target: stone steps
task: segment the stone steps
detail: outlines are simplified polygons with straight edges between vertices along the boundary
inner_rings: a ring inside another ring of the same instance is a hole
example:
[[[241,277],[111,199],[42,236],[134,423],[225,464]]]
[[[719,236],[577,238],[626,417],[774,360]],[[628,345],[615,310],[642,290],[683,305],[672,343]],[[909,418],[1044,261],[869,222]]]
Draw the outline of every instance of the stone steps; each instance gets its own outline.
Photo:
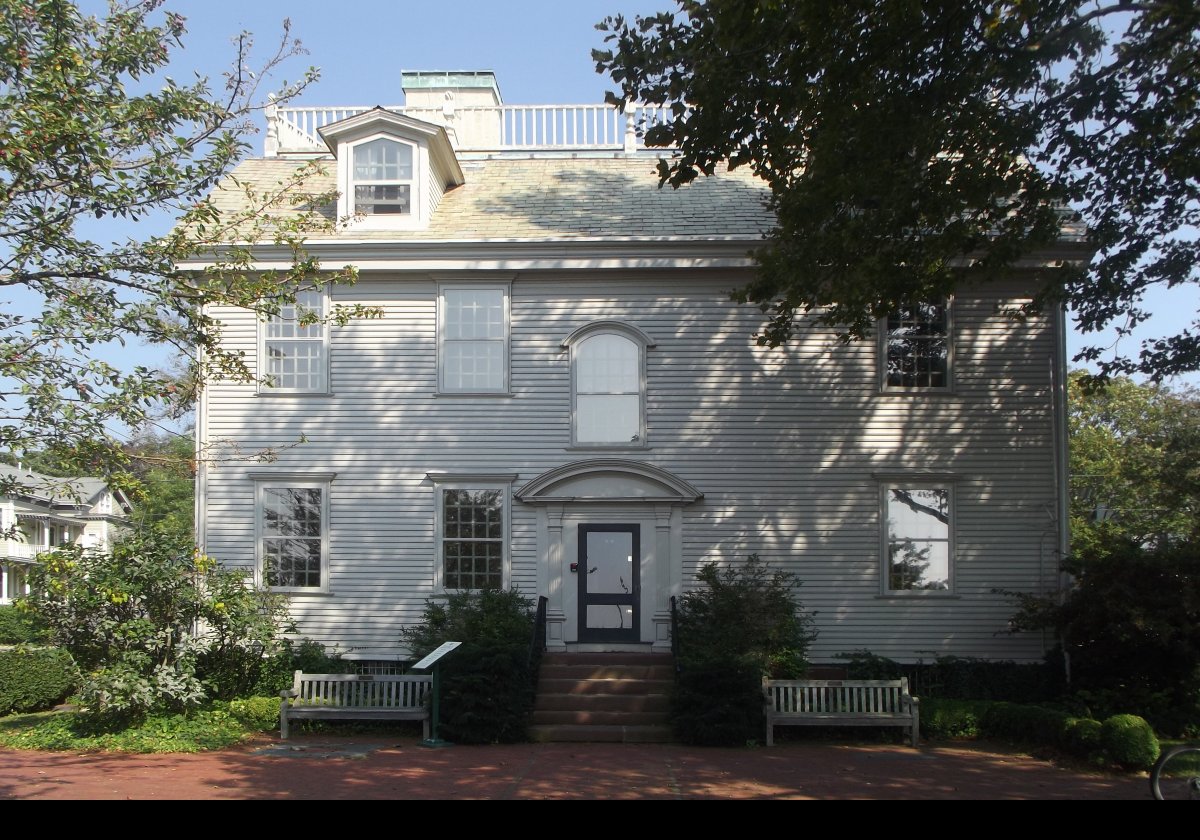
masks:
[[[673,684],[674,666],[671,656],[660,654],[618,652],[547,654],[542,660],[538,689],[530,730],[531,737],[538,741],[630,743],[653,743],[670,741],[669,696]]]

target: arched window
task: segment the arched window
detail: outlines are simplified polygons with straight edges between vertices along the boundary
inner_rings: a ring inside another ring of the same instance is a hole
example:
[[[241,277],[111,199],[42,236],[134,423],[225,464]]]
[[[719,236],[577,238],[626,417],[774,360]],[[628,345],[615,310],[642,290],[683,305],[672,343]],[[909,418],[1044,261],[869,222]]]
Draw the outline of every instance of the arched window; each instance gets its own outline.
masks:
[[[413,184],[413,147],[407,144],[383,138],[379,138],[353,147],[353,213],[367,215],[408,215],[412,214]]]
[[[562,343],[571,349],[572,387],[572,444],[584,446],[617,447],[642,447],[646,445],[645,400],[646,384],[644,351],[655,344],[642,330],[617,322],[599,322],[577,330]]]

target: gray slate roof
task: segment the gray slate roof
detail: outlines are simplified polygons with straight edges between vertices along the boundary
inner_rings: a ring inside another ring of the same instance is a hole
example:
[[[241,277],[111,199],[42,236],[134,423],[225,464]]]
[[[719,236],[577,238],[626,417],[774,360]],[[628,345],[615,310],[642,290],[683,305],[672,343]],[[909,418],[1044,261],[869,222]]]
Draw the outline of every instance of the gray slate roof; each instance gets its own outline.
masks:
[[[426,229],[410,231],[366,231],[354,226],[335,234],[313,235],[313,241],[327,239],[413,241],[462,240],[547,240],[647,238],[758,239],[773,225],[773,217],[766,208],[769,189],[745,168],[699,179],[677,190],[658,186],[655,156],[621,154],[610,157],[493,158],[462,161],[466,184],[445,192]],[[241,162],[232,177],[259,192],[269,190],[293,176],[305,162],[283,158],[258,158]],[[244,193],[226,181],[214,194],[214,203],[224,212],[244,211],[249,205]],[[324,173],[307,181],[306,193],[320,193],[336,190],[335,161],[324,163]],[[333,206],[320,209],[331,220],[337,212]]]
[[[41,502],[56,505],[78,506],[80,505],[93,506],[97,497],[108,487],[103,479],[88,477],[53,477],[0,463],[0,480],[14,480],[22,490],[21,494]]]

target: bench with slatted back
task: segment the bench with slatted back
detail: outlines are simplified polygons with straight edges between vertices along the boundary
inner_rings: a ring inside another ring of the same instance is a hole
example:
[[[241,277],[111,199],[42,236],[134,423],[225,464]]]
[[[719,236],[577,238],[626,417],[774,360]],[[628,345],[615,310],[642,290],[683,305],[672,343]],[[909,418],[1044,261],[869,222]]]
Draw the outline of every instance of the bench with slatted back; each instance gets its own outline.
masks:
[[[280,722],[281,739],[289,738],[288,719],[422,720],[425,740],[430,738],[430,711],[427,699],[432,690],[432,677],[427,675],[397,675],[307,674],[296,670],[292,689],[281,691]]]
[[[763,680],[766,722],[766,746],[773,746],[774,727],[778,725],[812,726],[900,726],[911,730],[912,745],[917,748],[919,736],[919,699],[910,695],[907,678],[894,680]]]

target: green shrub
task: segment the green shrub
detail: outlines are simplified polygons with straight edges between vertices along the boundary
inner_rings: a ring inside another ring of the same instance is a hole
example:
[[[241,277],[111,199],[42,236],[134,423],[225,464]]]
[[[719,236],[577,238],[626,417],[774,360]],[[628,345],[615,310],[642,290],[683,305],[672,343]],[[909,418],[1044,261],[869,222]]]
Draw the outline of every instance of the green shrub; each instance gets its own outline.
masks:
[[[847,678],[856,680],[893,679],[898,679],[907,675],[904,666],[893,660],[873,653],[866,649],[860,649],[849,653],[838,654],[836,658],[846,661]]]
[[[1067,723],[1066,735],[1066,746],[1071,753],[1084,757],[1089,757],[1100,751],[1102,726],[1100,721],[1090,718],[1070,718]]]
[[[801,678],[808,668],[807,651],[816,634],[812,628],[812,618],[793,597],[799,584],[789,572],[773,571],[756,555],[750,555],[743,564],[724,567],[707,563],[696,576],[703,586],[683,595],[677,607],[676,643],[678,675],[672,699],[672,721],[677,736],[686,743],[709,745],[741,745],[763,737],[761,678]]]
[[[984,729],[987,735],[1014,741],[1022,741],[1041,745],[1068,748],[1068,726],[1073,717],[1064,711],[1038,706],[996,701],[988,707],[983,719]]]
[[[714,657],[707,659],[692,659],[679,671],[671,703],[672,725],[677,736],[683,743],[706,746],[740,746],[763,737],[765,724],[763,715],[762,672],[759,663],[742,659]]]
[[[1149,769],[1155,762],[1160,752],[1159,742],[1149,724],[1141,717],[1129,714],[1111,716],[1103,722],[1100,734],[1100,744],[1105,756],[1112,761],[1126,769],[1137,770]]]
[[[684,664],[691,658],[747,659],[758,664],[763,675],[782,679],[802,677],[808,668],[807,651],[816,636],[812,618],[795,599],[795,590],[801,584],[789,573],[772,569],[756,555],[750,555],[743,564],[723,567],[714,562],[705,564],[696,576],[702,587],[685,593],[679,601],[677,613],[678,637],[677,651]]]
[[[46,640],[46,628],[31,611],[16,605],[2,605],[0,609],[0,644],[16,644],[40,642]]]
[[[981,722],[990,704],[986,701],[979,701],[931,698],[920,701],[920,729],[923,737],[936,740],[978,738],[982,732]]]
[[[253,697],[231,700],[228,704],[229,713],[247,729],[253,731],[267,732],[278,728],[280,717],[280,697]]]
[[[422,623],[403,630],[401,638],[415,656],[423,656],[449,640],[465,643],[439,662],[441,680],[440,737],[460,743],[507,743],[525,740],[534,698],[534,675],[528,658],[534,623],[533,604],[515,589],[454,593],[443,601],[427,600]]]
[[[51,648],[37,649],[18,648],[0,652],[0,716],[16,712],[26,712],[47,709],[62,701],[73,692],[79,683],[79,674],[70,656],[66,651]]]
[[[1050,663],[1024,663],[984,660],[966,657],[936,656],[933,662],[902,664],[863,649],[848,653],[839,654],[838,658],[846,661],[847,676],[851,679],[895,679],[907,676],[911,692],[922,699],[1002,700],[1027,703],[1043,702],[1052,698],[1059,692],[1061,667]]]
[[[284,600],[247,585],[244,573],[221,568],[215,560],[199,555],[187,535],[147,529],[132,534],[105,552],[70,545],[44,555],[30,573],[31,593],[25,601],[48,626],[52,641],[69,651],[84,675],[79,691],[81,703],[90,714],[127,722],[137,720],[154,711],[174,711],[196,707],[211,695],[232,696],[250,680],[242,675],[277,650],[277,635],[286,616]],[[220,675],[206,685],[197,674],[201,666],[210,674]]]

